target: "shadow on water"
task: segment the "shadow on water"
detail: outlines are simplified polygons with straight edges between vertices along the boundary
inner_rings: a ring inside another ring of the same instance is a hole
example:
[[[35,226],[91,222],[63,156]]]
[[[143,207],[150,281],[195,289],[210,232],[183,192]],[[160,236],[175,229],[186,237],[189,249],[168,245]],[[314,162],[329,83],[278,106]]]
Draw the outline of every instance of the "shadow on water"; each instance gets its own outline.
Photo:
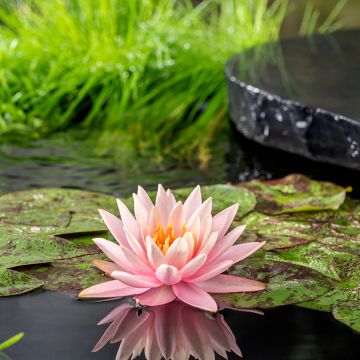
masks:
[[[0,299],[0,337],[9,337],[20,330],[25,331],[25,336],[19,343],[8,349],[7,354],[14,360],[38,359],[51,360],[114,359],[120,343],[107,345],[97,353],[90,352],[102,335],[109,324],[102,326],[95,326],[101,319],[118,306],[119,302],[110,302],[86,303],[78,302],[66,295],[47,292],[39,294],[32,294],[14,298]],[[320,360],[359,359],[360,351],[357,345],[359,337],[344,326],[339,324],[328,314],[295,307],[283,307],[267,311],[264,316],[251,313],[246,313],[229,310],[224,311],[225,320],[236,337],[236,341],[246,360]],[[168,336],[179,336],[179,325],[174,316],[173,312],[169,329]],[[240,359],[236,354],[230,353],[228,359]],[[125,329],[131,325],[125,324]],[[185,313],[183,320],[187,318]]]

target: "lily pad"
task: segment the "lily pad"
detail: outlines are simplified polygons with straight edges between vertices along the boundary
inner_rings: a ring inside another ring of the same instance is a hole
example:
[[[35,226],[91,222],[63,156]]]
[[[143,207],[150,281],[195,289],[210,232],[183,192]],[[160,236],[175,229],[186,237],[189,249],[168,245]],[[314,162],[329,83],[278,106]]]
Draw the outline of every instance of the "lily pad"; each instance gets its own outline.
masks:
[[[305,267],[278,261],[257,258],[245,261],[234,268],[230,272],[231,274],[245,277],[267,283],[267,289],[261,292],[236,293],[216,295],[218,300],[239,308],[250,308],[255,307],[263,309],[279,306],[293,304],[316,298],[330,290],[332,286],[331,281],[317,272]]]
[[[83,256],[79,258],[69,259],[38,266],[27,267],[23,269],[25,274],[35,277],[43,282],[43,288],[47,290],[58,291],[76,296],[81,291],[86,288],[99,283],[109,280],[107,276],[92,265],[92,261],[95,259],[107,259],[101,254],[97,254],[95,255],[91,255]]]
[[[230,185],[211,185],[209,186],[202,186],[201,189],[203,199],[208,199],[206,198],[212,197],[213,201],[213,212],[217,213],[226,208],[236,203],[240,204],[236,217],[239,219],[254,209],[256,205],[256,198],[254,194],[250,191],[246,189]],[[193,188],[185,188],[179,189],[173,191],[174,195],[178,200],[185,201],[190,194]]]
[[[279,214],[303,211],[332,210],[337,210],[344,202],[346,195],[346,189],[337,185],[327,182],[315,181],[303,175],[297,174],[293,174],[281,179],[265,181],[259,180],[255,180],[237,185],[250,190],[256,195],[257,199],[256,211],[270,214]]]
[[[0,196],[0,224],[13,227],[20,226],[24,229],[34,230],[40,233],[57,234],[78,233],[76,232],[104,231],[106,228],[97,212],[97,208],[105,208],[111,211],[116,211],[116,204],[112,196],[85,191],[65,189],[42,189],[40,190],[35,190],[15,192]]]
[[[320,229],[323,224],[317,226],[307,222],[300,222],[293,221],[279,217],[271,216],[257,212],[252,212],[242,219],[241,223],[247,225],[244,235],[239,239],[243,242],[252,241],[266,241],[265,249],[268,250],[288,248],[311,242],[318,239]]]
[[[341,322],[350,327],[355,331],[360,333],[360,308],[358,307],[351,306],[349,307],[335,307],[333,311],[332,311],[334,318]]]
[[[42,281],[32,276],[27,275],[23,273],[7,269],[0,268],[0,296],[12,296],[22,294],[33,290],[42,287],[43,283]]]

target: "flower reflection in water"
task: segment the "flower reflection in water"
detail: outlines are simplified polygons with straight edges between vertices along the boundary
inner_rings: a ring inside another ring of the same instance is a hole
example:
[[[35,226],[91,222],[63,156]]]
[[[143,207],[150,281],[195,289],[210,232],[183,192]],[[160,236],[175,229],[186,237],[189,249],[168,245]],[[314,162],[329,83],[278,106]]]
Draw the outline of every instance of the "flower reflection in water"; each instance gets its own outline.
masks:
[[[145,308],[137,308],[127,303],[121,304],[100,321],[99,325],[110,323],[107,329],[92,351],[98,351],[109,342],[113,343],[121,342],[117,355],[115,360],[125,360],[139,356],[144,351],[146,360],[158,360],[162,358],[176,360],[184,360],[192,356],[199,359],[208,360],[215,359],[215,352],[227,359],[227,353],[232,351],[241,357],[241,352],[236,342],[235,336],[220,313],[209,313],[180,302],[176,301],[163,305]]]

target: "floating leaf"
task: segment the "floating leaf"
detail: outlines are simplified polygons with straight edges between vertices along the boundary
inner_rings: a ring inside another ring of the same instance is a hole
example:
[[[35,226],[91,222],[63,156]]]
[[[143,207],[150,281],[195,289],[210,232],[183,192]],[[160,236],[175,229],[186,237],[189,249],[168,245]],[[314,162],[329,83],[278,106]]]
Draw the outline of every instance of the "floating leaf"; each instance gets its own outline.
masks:
[[[16,236],[12,235],[9,235],[7,243],[0,247],[0,267],[11,268],[19,266],[35,264],[46,263],[59,259],[63,259],[76,257],[88,254],[88,251],[79,247],[71,242],[67,240],[53,236],[41,234],[36,236],[32,235],[20,235]]]
[[[35,190],[15,192],[0,196],[0,224],[6,225],[19,226],[23,228],[33,229],[41,233],[60,234],[74,232],[104,231],[106,228],[103,223],[97,212],[97,208],[105,208],[111,211],[116,211],[116,204],[113,197],[106,195],[86,191],[62,189],[42,189],[40,190]]]
[[[243,242],[250,241],[266,241],[265,249],[269,250],[293,247],[299,245],[307,243],[318,239],[319,233],[318,233],[320,226],[317,227],[307,222],[297,222],[284,219],[280,217],[270,216],[257,212],[252,212],[240,221],[247,226],[244,236],[239,239]]]
[[[31,291],[38,288],[42,287],[43,283],[42,281],[32,276],[27,275],[23,273],[7,269],[0,268],[0,296],[10,296],[17,295]]]
[[[63,292],[73,295],[77,295],[82,290],[91,286],[108,280],[107,276],[92,265],[92,260],[104,257],[100,254],[90,255],[77,258],[64,260],[45,265],[28,267],[23,270],[26,274],[33,276],[44,282],[44,289]]]
[[[256,307],[264,309],[279,306],[298,303],[304,301],[316,298],[325,293],[331,289],[331,281],[317,272],[302,266],[276,261],[258,258],[256,259],[250,259],[241,263],[231,270],[231,274],[249,278],[267,283],[267,290],[260,292],[238,293],[215,295],[218,300],[239,308],[247,308]]]
[[[352,306],[348,307],[335,307],[332,312],[334,317],[339,321],[352,328],[355,332],[360,332],[360,309],[358,305],[357,306],[357,307]],[[346,306],[345,303],[344,306]]]
[[[256,204],[256,198],[254,194],[250,191],[246,189],[239,188],[235,186],[229,185],[212,185],[208,186],[202,186],[201,189],[203,201],[211,196],[213,200],[213,213],[217,213],[226,208],[236,203],[240,204],[237,214],[237,218],[240,218],[254,209]],[[173,192],[177,199],[184,201],[190,194],[193,188],[176,189]]]
[[[257,200],[256,211],[263,212],[269,214],[278,214],[305,211],[325,210],[329,209],[336,210],[343,204],[346,196],[346,189],[331,183],[327,182],[314,181],[303,175],[293,174],[284,178],[270,181],[255,180],[245,183],[240,184],[239,186],[250,190],[255,193]]]

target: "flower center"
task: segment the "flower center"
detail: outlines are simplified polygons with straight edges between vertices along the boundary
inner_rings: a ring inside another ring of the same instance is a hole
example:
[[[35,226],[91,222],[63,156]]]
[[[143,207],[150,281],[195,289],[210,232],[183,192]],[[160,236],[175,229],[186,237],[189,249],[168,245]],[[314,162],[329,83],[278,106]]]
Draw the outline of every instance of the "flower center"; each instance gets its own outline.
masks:
[[[183,236],[186,232],[187,230],[184,224],[182,227],[182,230],[180,234],[176,234],[173,227],[171,223],[165,229],[164,225],[159,223],[156,228],[153,235],[153,239],[155,243],[160,249],[164,255],[165,255],[171,245],[177,238]]]

